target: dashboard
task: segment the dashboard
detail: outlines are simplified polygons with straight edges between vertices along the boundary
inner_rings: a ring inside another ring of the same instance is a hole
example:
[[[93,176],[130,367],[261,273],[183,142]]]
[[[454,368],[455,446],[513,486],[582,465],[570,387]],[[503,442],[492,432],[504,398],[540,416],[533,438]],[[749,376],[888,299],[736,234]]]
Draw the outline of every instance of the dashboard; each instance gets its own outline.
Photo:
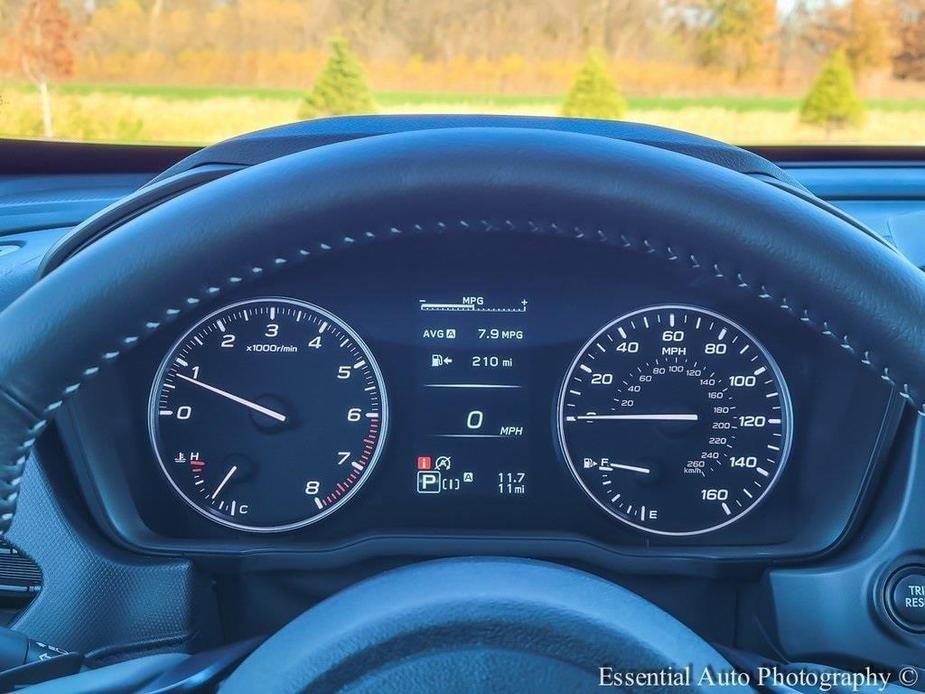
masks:
[[[22,550],[0,565],[0,579],[34,558],[27,590],[40,596],[18,618],[23,631],[103,656],[182,644],[191,651],[274,631],[317,602],[373,574],[433,557],[504,556],[544,559],[593,572],[654,602],[709,640],[796,662],[920,664],[922,633],[896,610],[895,592],[925,561],[921,541],[925,430],[890,381],[781,301],[766,299],[730,280],[639,248],[627,250],[568,233],[474,232],[387,234],[387,242],[365,243],[357,224],[355,240],[279,268],[242,266],[240,287],[223,287],[221,297],[181,308],[127,349],[68,397],[39,441],[23,477],[22,498],[9,538]],[[60,174],[11,170],[38,157],[0,157],[0,307],[73,258],[137,212],[156,211],[159,203],[276,156],[337,140],[404,125],[340,119],[300,131],[257,137],[262,146],[230,157],[222,144],[193,154],[192,166],[153,174],[109,172],[111,153],[76,152]],[[921,268],[925,264],[921,235],[925,181],[920,153],[836,162],[828,150],[760,153],[785,166],[755,175],[789,177],[863,223]],[[86,305],[82,326],[138,325],[152,317],[150,300],[128,313],[116,296]],[[146,165],[149,150],[131,150],[131,171],[164,171],[189,150]],[[118,199],[118,216],[103,211],[91,237],[71,229]],[[178,289],[165,281],[149,294],[172,298]],[[132,265],[125,266],[157,281],[157,267]],[[334,222],[315,237],[346,233]],[[632,234],[632,219],[608,224]],[[709,157],[709,146],[697,141],[696,156]],[[807,615],[827,630],[806,630]]]
[[[316,557],[459,551],[506,551],[587,556],[609,564],[625,557],[673,556],[749,560],[817,555],[835,547],[856,518],[898,418],[891,389],[829,343],[777,309],[703,275],[645,257],[633,259],[573,240],[498,235],[489,240],[449,234],[331,253],[302,269],[252,283],[210,310],[186,317],[99,378],[99,385],[69,404],[62,431],[96,514],[120,540],[143,550],[221,553],[305,550]]]

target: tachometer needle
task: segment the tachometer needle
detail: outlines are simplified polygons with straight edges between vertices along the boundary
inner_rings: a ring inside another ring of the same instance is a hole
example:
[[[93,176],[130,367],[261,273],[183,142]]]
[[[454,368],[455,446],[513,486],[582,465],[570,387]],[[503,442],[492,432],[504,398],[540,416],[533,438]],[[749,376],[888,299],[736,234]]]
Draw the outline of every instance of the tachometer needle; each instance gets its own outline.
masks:
[[[697,414],[629,414],[593,415],[577,415],[576,420],[636,420],[659,421],[698,421],[699,418]]]
[[[282,422],[287,421],[287,417],[280,413],[210,385],[177,372],[178,377],[186,381],[194,384],[216,394],[238,403],[276,420]]]
[[[211,496],[212,499],[215,499],[233,475],[236,472],[237,468],[236,466],[232,466],[221,482],[214,491]]]

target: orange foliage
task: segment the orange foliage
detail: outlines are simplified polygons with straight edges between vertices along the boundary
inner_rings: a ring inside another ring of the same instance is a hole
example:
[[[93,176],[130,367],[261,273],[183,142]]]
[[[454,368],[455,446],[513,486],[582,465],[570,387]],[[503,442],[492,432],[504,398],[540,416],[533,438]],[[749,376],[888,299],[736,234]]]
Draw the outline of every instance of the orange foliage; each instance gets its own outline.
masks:
[[[149,83],[207,85],[253,85],[279,87],[304,88],[312,83],[326,60],[324,51],[247,50],[235,55],[204,49],[189,48],[172,55],[155,52],[144,57],[125,51],[113,51],[104,55],[82,54],[78,57],[74,81],[104,83]],[[456,58],[444,62],[424,61],[418,57],[402,60],[365,60],[363,64],[373,90],[450,91],[498,94],[558,95],[566,90],[580,66],[580,59],[527,60],[520,54],[511,54],[497,60]],[[747,93],[749,88],[738,82],[731,71],[665,62],[629,60],[611,60],[611,69],[628,93],[642,96],[675,95],[694,95],[705,91]],[[752,88],[759,93],[767,80],[756,80]]]
[[[723,24],[717,49],[723,57],[706,67],[698,62],[706,25],[693,24],[679,30],[676,16],[652,7],[722,6],[720,0],[530,0],[495,0],[473,9],[456,0],[423,0],[411,3],[386,0],[354,0],[348,3],[325,0],[136,0],[61,0],[73,13],[81,31],[74,50],[73,81],[83,83],[257,86],[308,89],[325,63],[327,38],[335,34],[346,37],[362,62],[372,90],[432,91],[522,95],[561,95],[568,89],[589,46],[604,46],[612,73],[628,96],[756,94],[801,95],[817,71],[830,35],[842,40],[852,25],[850,7],[878,7],[892,0],[856,0],[852,3],[820,3],[818,16],[798,19],[797,35],[782,59],[774,41],[782,42],[770,0],[757,0],[759,32],[743,45],[735,24]],[[16,31],[2,23],[5,7],[22,7],[30,0],[0,0],[0,45],[6,45]],[[0,79],[19,80],[21,71],[6,51],[0,51]],[[865,55],[880,45],[865,34]]]

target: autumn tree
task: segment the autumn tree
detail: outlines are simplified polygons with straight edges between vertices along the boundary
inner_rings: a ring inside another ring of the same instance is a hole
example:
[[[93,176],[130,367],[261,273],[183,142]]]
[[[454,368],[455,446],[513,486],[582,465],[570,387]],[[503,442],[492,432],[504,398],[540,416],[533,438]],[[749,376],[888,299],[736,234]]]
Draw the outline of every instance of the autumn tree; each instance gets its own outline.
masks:
[[[591,50],[570,89],[561,110],[562,115],[569,117],[583,117],[605,119],[621,119],[626,111],[626,103],[615,82],[609,74],[604,54],[597,50]]]
[[[16,36],[14,40],[19,63],[23,73],[37,88],[41,100],[43,131],[45,137],[53,137],[52,109],[49,87],[52,80],[72,75],[74,67],[73,45],[76,38],[76,31],[70,16],[58,0],[28,0],[24,8]]]
[[[851,0],[849,7],[850,19],[850,35],[845,47],[847,59],[855,75],[860,75],[869,70],[879,68],[885,65],[889,59],[889,24],[882,2],[873,2],[869,0]]]
[[[897,9],[895,26],[898,42],[897,50],[892,59],[893,76],[899,79],[908,80],[925,81],[925,0],[900,0],[897,4]]]
[[[300,118],[313,118],[327,116],[370,113],[376,109],[361,66],[344,39],[332,39],[330,55],[311,91],[305,98],[299,112]]]
[[[859,125],[863,118],[863,105],[856,91],[854,79],[845,50],[839,48],[828,59],[800,107],[800,120],[805,123],[824,127],[827,131],[851,125]]]
[[[151,64],[153,56],[157,46],[161,20],[164,10],[165,0],[153,0],[148,11],[148,20],[145,55],[147,64]]]
[[[776,0],[699,0],[697,13],[699,28],[698,40],[701,60],[705,65],[726,65],[732,68],[737,78],[741,79],[763,65],[768,65],[773,59],[777,21]]]
[[[891,50],[891,26],[895,10],[892,0],[850,0],[846,2],[834,2],[830,0],[807,18],[804,36],[808,43],[819,53],[827,55],[840,48],[844,49],[849,66],[857,77],[867,72],[884,66],[889,62]]]

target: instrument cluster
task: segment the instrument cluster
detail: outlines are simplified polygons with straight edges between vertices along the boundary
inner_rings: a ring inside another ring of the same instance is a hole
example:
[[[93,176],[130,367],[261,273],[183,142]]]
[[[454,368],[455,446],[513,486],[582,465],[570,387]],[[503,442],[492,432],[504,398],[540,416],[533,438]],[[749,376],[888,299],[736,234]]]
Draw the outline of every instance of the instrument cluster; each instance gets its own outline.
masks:
[[[222,551],[292,547],[331,551],[361,539],[436,538],[585,543],[605,551],[782,555],[806,554],[830,547],[848,530],[895,420],[890,389],[787,314],[729,285],[649,257],[633,257],[568,240],[493,238],[490,252],[470,238],[417,239],[330,255],[303,273],[286,273],[246,286],[141,348],[71,407],[64,443],[85,455],[83,478],[115,532],[137,546],[204,548]],[[121,415],[103,422],[99,411],[114,404]],[[128,492],[131,505],[111,498]]]

